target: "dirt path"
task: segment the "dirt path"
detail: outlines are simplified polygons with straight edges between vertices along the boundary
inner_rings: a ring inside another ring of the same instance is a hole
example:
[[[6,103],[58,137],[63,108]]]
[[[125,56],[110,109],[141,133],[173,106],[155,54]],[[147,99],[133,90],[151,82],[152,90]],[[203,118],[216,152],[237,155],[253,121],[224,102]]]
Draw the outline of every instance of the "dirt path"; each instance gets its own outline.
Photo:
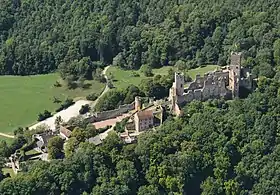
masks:
[[[10,138],[16,138],[12,135],[6,134],[4,133],[0,133],[0,136]]]
[[[109,66],[106,66],[102,72],[102,73],[104,76],[106,80],[106,84],[105,88],[98,98],[93,102],[92,107],[95,107],[99,99],[109,90],[108,83],[108,78],[106,74],[107,70],[110,68],[110,64]]]

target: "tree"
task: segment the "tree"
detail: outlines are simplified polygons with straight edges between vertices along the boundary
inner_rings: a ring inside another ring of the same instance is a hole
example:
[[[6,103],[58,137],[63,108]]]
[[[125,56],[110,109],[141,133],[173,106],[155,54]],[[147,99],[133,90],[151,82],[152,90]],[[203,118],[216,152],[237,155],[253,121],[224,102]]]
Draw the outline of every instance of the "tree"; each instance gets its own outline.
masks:
[[[147,65],[142,65],[141,67],[141,71],[146,77],[150,77],[153,76],[152,70],[151,66]]]
[[[80,110],[79,111],[79,112],[81,115],[85,114],[90,111],[90,107],[89,104],[85,104],[87,105],[82,105]]]
[[[67,142],[65,145],[65,156],[66,158],[70,158],[75,151],[76,147],[77,148],[79,144],[79,142],[76,137],[71,137]]]
[[[149,186],[142,186],[139,188],[138,195],[155,195],[160,194],[160,193],[157,187],[151,185]]]
[[[280,66],[280,39],[277,39],[274,43],[273,47],[274,51],[274,58],[276,65]]]
[[[61,158],[63,154],[63,146],[64,142],[63,139],[58,136],[51,138],[48,140],[47,148],[48,150],[48,158],[50,159],[54,159]]]
[[[134,189],[131,190],[135,191],[137,188],[138,177],[137,172],[136,170],[133,162],[125,160],[122,160],[118,162],[116,166],[118,178],[120,181],[122,183]]]
[[[43,113],[39,113],[38,118],[37,120],[40,121],[42,121],[52,116],[51,112],[50,112],[46,110],[45,109]]]
[[[185,70],[187,67],[185,62],[181,60],[179,60],[175,63],[175,67],[180,71],[185,71]]]
[[[9,157],[10,153],[10,149],[7,144],[6,141],[2,140],[1,142],[0,140],[0,157],[7,157],[5,158]]]

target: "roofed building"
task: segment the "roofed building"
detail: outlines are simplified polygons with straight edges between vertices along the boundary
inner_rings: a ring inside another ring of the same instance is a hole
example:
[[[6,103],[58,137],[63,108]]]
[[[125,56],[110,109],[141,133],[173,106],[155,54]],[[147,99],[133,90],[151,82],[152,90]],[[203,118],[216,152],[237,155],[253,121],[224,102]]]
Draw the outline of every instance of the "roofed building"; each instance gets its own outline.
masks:
[[[142,131],[150,128],[153,127],[154,123],[154,118],[153,111],[151,110],[143,110],[145,111],[140,111],[136,113],[134,117],[135,125],[135,129],[137,132],[141,132]]]
[[[67,140],[70,138],[72,132],[67,128],[63,126],[60,126],[60,136]]]

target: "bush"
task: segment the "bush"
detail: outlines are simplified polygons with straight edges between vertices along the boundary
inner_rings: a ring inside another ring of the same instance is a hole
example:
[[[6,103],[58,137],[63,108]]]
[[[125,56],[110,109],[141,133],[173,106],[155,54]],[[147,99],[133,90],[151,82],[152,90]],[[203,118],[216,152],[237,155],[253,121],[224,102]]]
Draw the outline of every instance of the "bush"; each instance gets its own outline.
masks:
[[[97,130],[98,134],[103,133],[112,127],[113,126],[106,126],[106,127],[98,129]]]
[[[114,128],[115,131],[121,133],[125,131],[125,127],[129,119],[130,118],[124,118],[121,122],[117,122]]]
[[[60,112],[60,111],[69,107],[75,103],[73,100],[74,99],[69,99],[67,98],[63,104],[62,103],[60,107],[56,109],[56,112]]]
[[[54,96],[53,99],[53,103],[61,103],[61,100],[58,100],[60,99]]]
[[[192,80],[192,78],[187,74],[185,74],[185,82],[191,82]]]
[[[91,101],[95,101],[98,97],[95,93],[93,93],[86,96],[86,98],[87,100]]]
[[[54,87],[61,87],[62,86],[60,82],[59,81],[55,81],[57,82],[54,84]]]
[[[134,71],[131,73],[132,78],[133,77],[140,77],[140,74]]]
[[[142,65],[141,69],[140,69],[143,74],[147,77],[149,77],[153,76],[152,70],[151,66],[147,65]]]
[[[79,111],[79,112],[81,115],[86,113],[90,111],[90,107],[89,104],[85,104],[87,105],[82,105],[80,110]]]
[[[43,113],[39,113],[38,118],[37,120],[40,121],[42,121],[52,116],[51,112],[50,112],[46,110],[45,109]]]

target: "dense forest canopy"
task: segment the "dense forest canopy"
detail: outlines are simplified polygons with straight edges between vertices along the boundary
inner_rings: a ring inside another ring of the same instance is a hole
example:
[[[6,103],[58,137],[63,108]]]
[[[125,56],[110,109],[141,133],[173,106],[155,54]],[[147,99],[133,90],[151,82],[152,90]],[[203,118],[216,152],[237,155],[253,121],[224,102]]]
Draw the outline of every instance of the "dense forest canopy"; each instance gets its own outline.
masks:
[[[229,51],[244,51],[245,65],[254,67],[254,73],[270,77],[274,76],[274,66],[280,64],[280,43],[279,39],[280,15],[280,2],[276,0],[222,0],[218,1],[210,0],[182,0],[178,1],[166,0],[145,0],[141,1],[129,0],[85,0],[81,1],[75,0],[41,0],[0,0],[0,74],[10,74],[23,75],[45,73],[56,70],[61,65],[64,69],[68,64],[73,73],[71,64],[75,61],[76,65],[84,58],[94,61],[99,61],[103,64],[115,64],[125,68],[138,68],[143,64],[147,64],[154,68],[166,65],[173,65],[180,59],[185,61],[188,68],[194,67],[201,64],[226,64]],[[92,70],[101,65],[93,62]]]

